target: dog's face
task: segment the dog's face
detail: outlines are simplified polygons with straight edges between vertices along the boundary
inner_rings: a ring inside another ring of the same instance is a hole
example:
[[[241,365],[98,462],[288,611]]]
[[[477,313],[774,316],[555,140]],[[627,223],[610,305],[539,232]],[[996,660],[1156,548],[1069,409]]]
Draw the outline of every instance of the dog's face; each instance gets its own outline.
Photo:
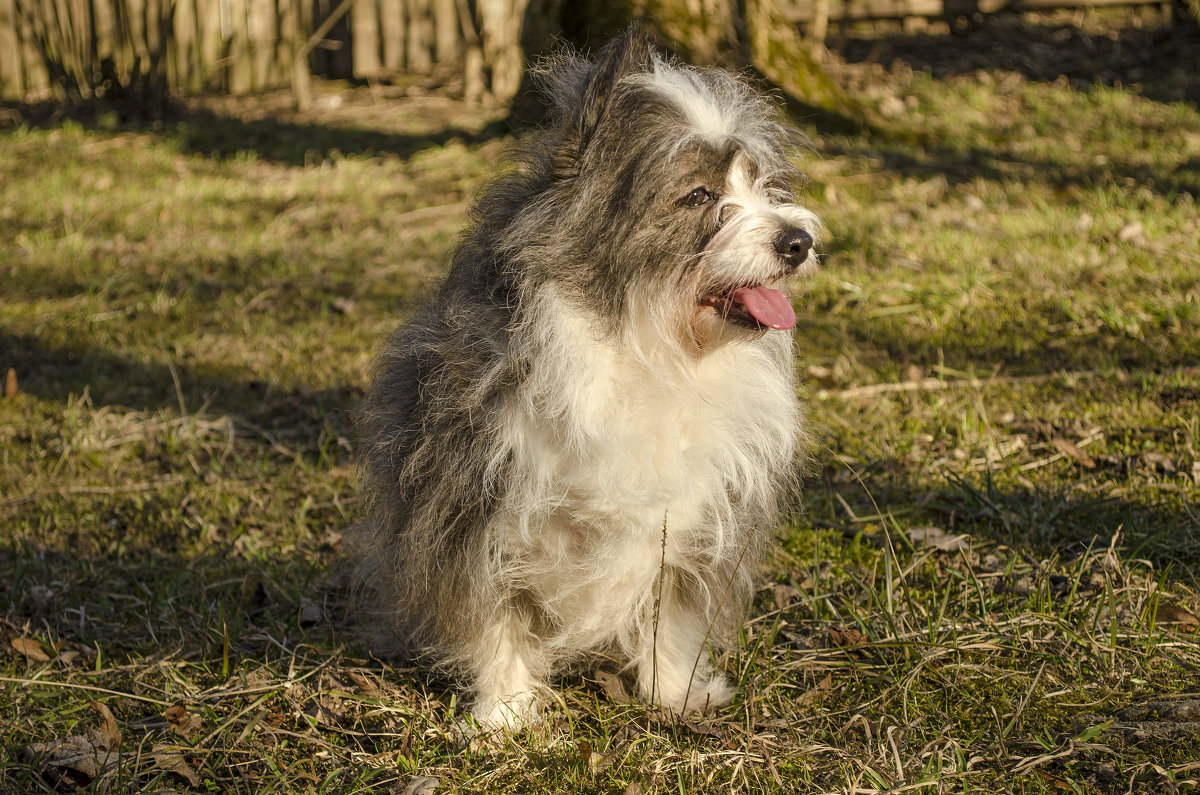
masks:
[[[688,191],[677,202],[694,217],[690,220],[705,234],[701,248],[677,267],[683,292],[677,298],[687,318],[687,334],[701,351],[775,330],[790,330],[796,323],[795,313],[783,288],[786,280],[814,265],[815,216],[793,203],[787,175],[764,169],[737,140],[725,142],[726,154],[711,157],[714,175],[689,188],[686,181],[680,189]]]
[[[795,316],[783,287],[786,279],[815,265],[816,216],[794,203],[792,189],[799,175],[786,156],[787,130],[775,121],[774,108],[737,77],[718,69],[694,69],[658,57],[644,38],[634,34],[605,48],[593,64],[572,62],[573,74],[544,73],[561,113],[561,137],[544,164],[554,186],[537,209],[549,249],[560,249],[542,273],[620,334],[644,334],[647,329],[693,354],[794,326]]]

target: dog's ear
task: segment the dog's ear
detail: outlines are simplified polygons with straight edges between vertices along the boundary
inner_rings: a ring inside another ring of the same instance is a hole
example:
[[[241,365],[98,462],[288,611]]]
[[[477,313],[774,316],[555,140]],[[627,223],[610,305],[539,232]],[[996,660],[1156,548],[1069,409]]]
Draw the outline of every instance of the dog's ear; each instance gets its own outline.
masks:
[[[603,117],[605,108],[614,88],[625,75],[650,71],[653,67],[653,44],[647,33],[640,24],[635,23],[628,28],[623,36],[610,42],[602,48],[584,82],[579,121],[580,132],[587,138],[598,126]]]
[[[605,111],[614,89],[624,76],[653,70],[655,44],[641,25],[635,22],[623,35],[605,45],[580,81],[578,103],[565,115],[562,141],[555,162],[554,173],[561,176],[572,175],[588,144],[603,120]]]

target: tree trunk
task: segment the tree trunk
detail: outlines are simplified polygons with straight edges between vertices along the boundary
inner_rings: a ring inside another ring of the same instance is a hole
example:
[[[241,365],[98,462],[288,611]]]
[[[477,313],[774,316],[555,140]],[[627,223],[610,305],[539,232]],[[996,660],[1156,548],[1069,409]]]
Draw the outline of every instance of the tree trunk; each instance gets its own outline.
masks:
[[[634,15],[643,17],[660,42],[689,63],[719,65],[734,69],[750,68],[782,91],[790,102],[804,115],[815,115],[840,126],[860,126],[873,120],[865,106],[846,95],[820,65],[814,42],[805,42],[792,22],[783,16],[774,0],[633,0]]]
[[[529,0],[459,0],[460,16],[466,48],[464,70],[465,93],[468,102],[488,106],[505,106],[510,104],[520,88],[527,54],[522,47],[522,36]]]

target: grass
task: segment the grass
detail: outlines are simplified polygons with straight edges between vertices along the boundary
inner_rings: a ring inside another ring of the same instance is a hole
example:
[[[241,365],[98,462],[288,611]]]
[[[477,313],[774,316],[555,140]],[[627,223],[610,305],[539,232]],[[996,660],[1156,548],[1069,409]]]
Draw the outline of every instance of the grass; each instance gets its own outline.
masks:
[[[720,662],[742,686],[734,706],[708,719],[673,720],[623,698],[621,682],[600,671],[566,677],[545,725],[494,744],[463,744],[454,727],[462,712],[450,684],[366,655],[346,614],[340,536],[356,517],[351,411],[362,391],[371,350],[443,268],[468,198],[505,147],[503,128],[442,99],[372,102],[368,90],[342,90],[343,107],[297,116],[227,100],[196,101],[186,121],[150,128],[71,123],[0,128],[0,370],[14,368],[20,391],[0,401],[0,791],[400,792],[428,777],[450,792],[1166,792],[1195,787],[1200,761],[1200,596],[1200,248],[1200,136],[1196,98],[1125,86],[1075,83],[1001,68],[945,74],[844,63],[839,76],[896,121],[891,135],[831,135],[812,129],[808,201],[828,223],[824,265],[799,303],[800,370],[817,438],[803,511],[784,528],[739,648]]]

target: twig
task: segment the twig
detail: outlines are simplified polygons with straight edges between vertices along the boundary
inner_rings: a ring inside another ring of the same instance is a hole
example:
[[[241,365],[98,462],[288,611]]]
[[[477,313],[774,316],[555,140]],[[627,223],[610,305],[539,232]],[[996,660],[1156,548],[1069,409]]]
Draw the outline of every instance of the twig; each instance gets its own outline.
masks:
[[[937,391],[962,388],[979,388],[999,384],[1032,384],[1045,383],[1061,379],[1084,378],[1098,376],[1098,371],[1073,371],[1061,373],[1003,377],[977,378],[954,380],[944,380],[932,377],[913,381],[880,383],[850,388],[843,390],[818,390],[814,396],[819,400],[834,399],[855,399],[886,394],[925,391]]]
[[[75,683],[33,679],[8,677],[0,676],[0,682],[28,685],[38,685],[81,690],[89,692],[100,693],[149,703],[164,707],[170,707],[175,703],[129,693]]]
[[[667,539],[667,514],[664,513],[662,529],[661,554],[658,586],[653,611],[652,658],[652,676],[650,696],[650,705],[655,703],[657,679],[657,639],[660,615],[663,584],[665,577],[665,559]]]
[[[883,394],[931,391],[968,388],[981,388],[994,385],[1009,384],[1036,384],[1047,383],[1062,379],[1084,379],[1100,377],[1101,373],[1095,370],[1087,370],[1035,375],[944,380],[931,377],[913,381],[880,383],[839,390],[817,390],[813,395],[818,400],[839,399],[848,400],[875,396]],[[1200,374],[1200,367],[1184,367],[1174,371],[1181,375],[1192,377]]]

